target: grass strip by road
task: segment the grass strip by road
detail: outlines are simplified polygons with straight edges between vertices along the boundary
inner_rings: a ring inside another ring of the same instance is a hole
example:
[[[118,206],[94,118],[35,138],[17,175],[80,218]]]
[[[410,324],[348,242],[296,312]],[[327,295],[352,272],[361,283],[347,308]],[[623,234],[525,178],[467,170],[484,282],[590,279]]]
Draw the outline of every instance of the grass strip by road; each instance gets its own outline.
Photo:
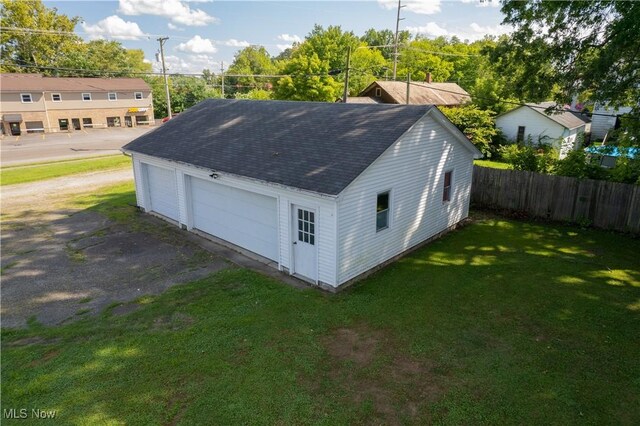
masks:
[[[43,327],[33,320],[27,330],[2,330],[2,399],[5,406],[57,410],[56,421],[68,424],[325,424],[640,424],[640,347],[636,342],[640,331],[640,240],[596,230],[478,216],[474,223],[425,246],[338,295],[295,289],[249,270],[233,268],[170,290],[159,296],[141,296],[137,311],[122,317],[109,310],[97,316],[83,315],[77,322],[55,327]],[[76,201],[86,208],[100,211],[123,223],[135,221],[132,186],[122,184]]]
[[[131,167],[131,158],[123,155],[113,155],[94,158],[68,160],[44,163],[3,167],[0,171],[0,185],[4,186],[45,180],[65,176],[92,172],[121,169]]]

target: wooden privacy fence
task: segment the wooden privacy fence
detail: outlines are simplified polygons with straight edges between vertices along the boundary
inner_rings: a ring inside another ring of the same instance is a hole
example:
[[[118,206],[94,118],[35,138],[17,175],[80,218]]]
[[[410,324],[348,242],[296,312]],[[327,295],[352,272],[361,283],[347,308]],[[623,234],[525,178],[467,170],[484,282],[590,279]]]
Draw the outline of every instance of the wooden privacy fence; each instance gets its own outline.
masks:
[[[635,185],[595,180],[582,180],[570,177],[547,175],[526,171],[504,170],[474,166],[471,202],[476,206],[484,208],[509,210],[515,212],[524,212],[531,216],[554,220],[582,223],[586,222],[596,227],[640,234],[640,185]]]

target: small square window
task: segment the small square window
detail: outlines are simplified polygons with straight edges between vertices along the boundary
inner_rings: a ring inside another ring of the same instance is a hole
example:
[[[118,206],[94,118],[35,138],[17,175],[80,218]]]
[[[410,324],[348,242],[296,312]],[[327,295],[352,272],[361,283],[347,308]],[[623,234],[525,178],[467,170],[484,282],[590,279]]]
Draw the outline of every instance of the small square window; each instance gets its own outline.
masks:
[[[92,100],[91,93],[82,93],[82,100],[85,101],[90,101]]]
[[[55,102],[61,102],[62,98],[60,93],[52,93],[51,96],[52,101]]]
[[[24,103],[32,103],[32,97],[30,93],[24,93],[20,95],[21,97],[21,102]]]
[[[381,193],[377,195],[376,218],[376,231],[380,231],[389,227],[389,192],[388,192]]]
[[[447,171],[444,175],[443,201],[444,202],[448,202],[451,200],[452,184],[452,171]]]
[[[112,92],[108,93],[108,100],[111,101],[116,101],[117,99],[117,94],[115,92]]]
[[[143,99],[143,95],[142,92],[135,92],[134,95],[135,100],[141,100]]]

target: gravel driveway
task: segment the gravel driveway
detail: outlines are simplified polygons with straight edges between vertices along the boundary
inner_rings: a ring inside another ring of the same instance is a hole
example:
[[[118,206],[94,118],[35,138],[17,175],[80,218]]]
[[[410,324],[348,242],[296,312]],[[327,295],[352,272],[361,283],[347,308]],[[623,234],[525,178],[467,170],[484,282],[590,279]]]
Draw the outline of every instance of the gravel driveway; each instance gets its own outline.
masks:
[[[153,225],[134,230],[130,224],[115,223],[95,211],[53,207],[66,197],[98,191],[101,186],[131,180],[131,172],[127,170],[74,176],[2,188],[2,305],[0,309],[2,327],[24,327],[31,318],[46,325],[54,325],[102,312],[105,307],[118,303],[132,301],[143,295],[160,293],[172,285],[192,281],[227,267],[227,262],[181,237],[178,229],[147,215],[140,215],[139,220]]]

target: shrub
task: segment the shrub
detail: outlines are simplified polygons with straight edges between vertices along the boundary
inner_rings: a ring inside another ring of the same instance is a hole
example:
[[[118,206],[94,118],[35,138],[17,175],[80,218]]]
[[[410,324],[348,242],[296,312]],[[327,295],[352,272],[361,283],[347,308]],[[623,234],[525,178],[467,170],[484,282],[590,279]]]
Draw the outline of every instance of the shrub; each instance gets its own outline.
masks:
[[[593,163],[587,159],[586,153],[582,150],[570,151],[565,158],[556,162],[554,173],[558,175],[565,176],[574,177],[582,179],[606,179],[607,175],[607,171],[598,165]]]
[[[499,130],[495,126],[492,111],[482,110],[473,105],[468,105],[461,107],[444,107],[440,109],[455,126],[462,131],[481,152],[486,157],[492,157],[492,152],[491,145],[494,137],[499,134]]]

